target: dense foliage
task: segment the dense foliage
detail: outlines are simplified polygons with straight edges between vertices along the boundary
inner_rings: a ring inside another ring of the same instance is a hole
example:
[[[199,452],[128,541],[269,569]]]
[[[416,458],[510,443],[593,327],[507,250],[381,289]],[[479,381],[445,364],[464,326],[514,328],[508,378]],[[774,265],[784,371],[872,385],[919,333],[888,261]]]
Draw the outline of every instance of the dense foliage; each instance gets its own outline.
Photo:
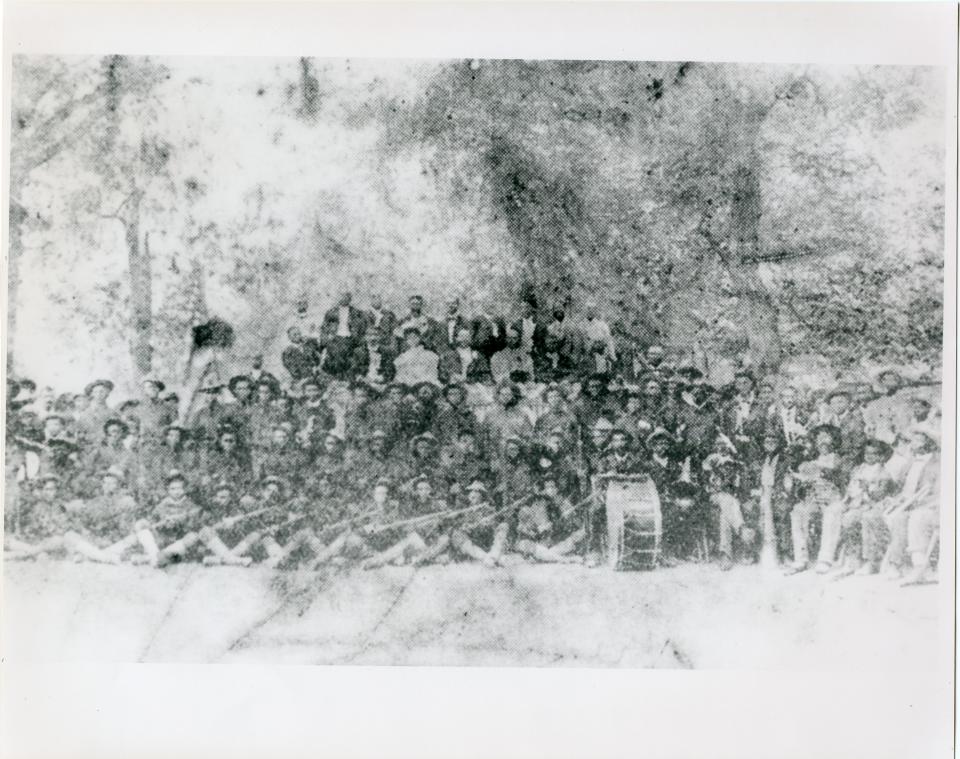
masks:
[[[588,297],[596,297],[623,339],[688,347],[698,342],[718,357],[747,349],[748,360],[775,365],[792,353],[819,353],[838,363],[938,361],[942,338],[944,79],[936,69],[878,67],[844,69],[675,63],[490,61],[416,62],[155,60],[114,56],[102,59],[16,58],[13,77],[10,253],[15,371],[35,373],[52,382],[67,375],[65,359],[85,372],[127,366],[130,379],[148,370],[175,371],[186,326],[210,313],[235,321],[243,354],[272,351],[296,300],[306,297],[323,309],[337,289],[376,290],[398,304],[409,291],[420,290],[434,303],[456,293],[472,308],[485,299],[536,295],[543,306],[564,302],[576,314]]]

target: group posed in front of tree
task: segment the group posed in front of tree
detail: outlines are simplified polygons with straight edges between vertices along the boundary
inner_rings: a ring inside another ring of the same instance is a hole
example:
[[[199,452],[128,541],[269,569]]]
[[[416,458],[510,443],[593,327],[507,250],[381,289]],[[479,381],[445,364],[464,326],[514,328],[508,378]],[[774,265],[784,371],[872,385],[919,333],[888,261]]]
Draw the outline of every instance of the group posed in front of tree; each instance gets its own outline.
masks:
[[[722,568],[757,561],[766,550],[789,575],[809,569],[836,577],[877,573],[918,583],[928,573],[937,548],[940,486],[938,409],[889,369],[869,383],[842,383],[820,392],[741,366],[731,383],[716,387],[700,351],[672,355],[659,344],[619,340],[591,302],[576,324],[561,307],[544,316],[530,298],[511,319],[492,308],[468,318],[454,299],[440,318],[430,317],[421,296],[410,297],[407,314],[394,314],[377,297],[362,311],[347,293],[314,324],[305,304],[297,309],[276,376],[255,356],[248,371],[227,377],[214,360],[195,383],[175,392],[157,377],[143,379],[141,397],[114,404],[111,379],[95,379],[79,393],[47,398],[26,378],[8,380],[6,467],[5,557],[23,559],[52,555],[108,563],[131,561],[161,566],[173,562],[312,568],[476,561],[491,568],[523,561],[600,564],[605,550],[604,485],[611,475],[651,477],[660,498],[662,563],[715,562]]]

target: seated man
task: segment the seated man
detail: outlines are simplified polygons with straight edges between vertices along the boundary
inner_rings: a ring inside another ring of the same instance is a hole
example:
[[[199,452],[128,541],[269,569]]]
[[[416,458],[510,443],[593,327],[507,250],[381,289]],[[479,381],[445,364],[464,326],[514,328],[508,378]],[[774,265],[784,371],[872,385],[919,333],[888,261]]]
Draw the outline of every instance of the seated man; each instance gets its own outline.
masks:
[[[436,353],[424,347],[422,334],[418,329],[410,328],[404,332],[405,349],[395,360],[395,374],[394,381],[403,385],[413,386],[424,382],[439,385],[439,359]]]
[[[382,524],[370,532],[381,537],[379,542],[388,544],[386,548],[365,560],[361,565],[365,570],[389,564],[422,564],[430,561],[439,560],[449,546],[449,536],[437,515],[447,511],[446,502],[434,496],[432,485],[426,476],[416,478],[413,496],[399,512],[400,523],[385,530]]]
[[[151,565],[161,566],[172,560],[183,558],[194,545],[199,542],[198,528],[202,509],[187,496],[187,482],[185,476],[178,471],[171,471],[165,479],[166,494],[154,508],[151,520],[138,520],[137,529]]]
[[[492,377],[488,360],[482,353],[472,347],[472,335],[470,329],[462,326],[456,333],[454,344],[443,351],[440,357],[439,372],[441,379],[446,382],[461,383],[484,383],[492,381]]]
[[[40,476],[37,482],[37,490],[28,501],[20,533],[15,536],[10,532],[4,534],[4,547],[7,558],[18,559],[34,558],[49,553],[68,552],[105,563],[117,563],[120,558],[104,551],[72,529],[78,503],[65,503],[61,497],[58,477],[50,474]]]
[[[95,554],[81,552],[86,558],[111,563],[118,563],[128,551],[138,545],[146,551],[150,550],[150,537],[143,531],[138,529],[137,503],[122,487],[125,477],[125,473],[115,467],[101,473],[101,492],[89,500],[77,504],[75,508],[77,516],[77,533],[101,551]]]
[[[938,434],[932,427],[920,426],[912,429],[907,435],[913,457],[908,467],[899,493],[891,498],[882,514],[872,511],[863,515],[863,533],[864,559],[875,569],[883,543],[888,543],[883,559],[885,574],[892,579],[900,579],[908,551],[913,569],[907,582],[917,582],[922,580],[927,568],[927,552],[932,535],[939,525],[940,476],[940,462],[937,454]]]
[[[451,546],[457,554],[478,561],[491,568],[495,566],[501,561],[509,532],[509,524],[504,515],[496,510],[487,498],[487,488],[481,481],[476,480],[466,487],[468,508],[474,509],[464,523],[453,528],[450,537]]]
[[[668,501],[669,507],[664,510],[663,521],[662,549],[667,562],[685,561],[697,558],[703,560],[707,558],[705,548],[707,520],[701,490],[690,481],[681,480],[673,482],[661,496],[662,501]]]
[[[864,514],[878,507],[882,510],[884,501],[895,492],[895,484],[885,466],[892,453],[892,447],[880,439],[868,439],[863,446],[863,462],[853,469],[844,498],[836,501],[824,509],[817,572],[825,573],[834,567],[834,562],[845,558],[846,568],[841,564],[840,569],[846,574],[852,573],[859,568],[862,548],[862,520]]]
[[[518,515],[515,540],[513,546],[514,551],[539,562],[550,563],[582,563],[582,558],[578,555],[572,555],[572,552],[585,536],[585,530],[581,527],[575,529],[564,539],[558,542],[554,539],[559,530],[567,531],[562,523],[563,517],[558,508],[558,498],[556,494],[556,483],[549,484],[542,482],[539,492],[521,506]]]
[[[718,550],[720,555],[720,568],[725,571],[732,568],[736,546],[734,542],[738,542],[744,558],[752,558],[752,549],[756,534],[755,529],[745,521],[739,494],[738,467],[734,462],[727,460],[716,460],[711,467],[708,475],[710,502],[718,509],[719,523]]]

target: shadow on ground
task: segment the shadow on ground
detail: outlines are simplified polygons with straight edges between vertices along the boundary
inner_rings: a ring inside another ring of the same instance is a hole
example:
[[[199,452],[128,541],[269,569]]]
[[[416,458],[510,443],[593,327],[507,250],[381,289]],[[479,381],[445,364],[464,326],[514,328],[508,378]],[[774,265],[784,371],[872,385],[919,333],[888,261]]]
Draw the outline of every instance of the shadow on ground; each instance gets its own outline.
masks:
[[[644,573],[621,573],[571,566],[528,565],[491,571],[474,565],[322,573],[184,565],[163,569],[50,562],[5,564],[4,656],[9,660],[68,660],[176,662],[249,662],[315,664],[489,665],[879,670],[933,668],[937,606],[936,586],[905,589],[875,577],[831,581],[809,573],[788,578],[745,566],[724,574],[712,566],[690,565]]]

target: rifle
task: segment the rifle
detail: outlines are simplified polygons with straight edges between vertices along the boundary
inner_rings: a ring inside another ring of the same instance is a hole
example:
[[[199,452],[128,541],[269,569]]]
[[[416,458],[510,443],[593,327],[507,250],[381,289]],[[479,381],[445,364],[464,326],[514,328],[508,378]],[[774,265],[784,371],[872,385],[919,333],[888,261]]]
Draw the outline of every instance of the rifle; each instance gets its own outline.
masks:
[[[411,525],[417,525],[439,519],[444,519],[478,510],[483,504],[473,506],[455,510],[444,510],[414,517],[408,518],[383,525],[378,525],[371,531],[375,534],[390,529]]]
[[[502,514],[509,512],[535,495],[536,494],[528,494],[495,510],[489,514],[482,516],[463,526],[463,529],[471,529],[493,519]]]

